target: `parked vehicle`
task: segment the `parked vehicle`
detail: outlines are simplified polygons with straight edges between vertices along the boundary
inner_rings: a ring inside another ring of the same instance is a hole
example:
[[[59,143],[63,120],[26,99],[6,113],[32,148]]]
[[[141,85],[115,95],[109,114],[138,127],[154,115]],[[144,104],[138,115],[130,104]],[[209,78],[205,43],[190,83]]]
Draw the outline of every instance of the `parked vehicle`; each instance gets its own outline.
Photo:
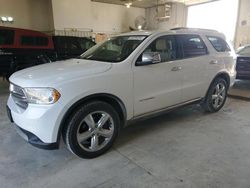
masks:
[[[90,38],[85,37],[81,37],[63,36],[53,36],[53,40],[56,54],[57,54],[57,60],[63,60],[67,59],[74,58],[82,54],[90,48],[94,46],[96,43],[91,40]]]
[[[82,158],[92,158],[101,155],[111,147],[121,129],[131,121],[192,103],[200,103],[207,112],[217,112],[222,108],[226,100],[228,88],[233,85],[236,76],[235,65],[235,52],[226,44],[224,35],[217,32],[198,29],[180,29],[180,30],[161,32],[133,32],[114,37],[90,49],[78,58],[27,69],[13,74],[10,78],[10,93],[7,110],[11,121],[15,123],[18,131],[28,142],[35,146],[46,149],[58,149],[61,136],[71,152]]]
[[[59,60],[63,60],[79,56],[84,52],[91,47],[95,45],[95,43],[89,39],[85,37],[56,36],[49,36],[43,33],[35,31],[30,30],[13,28],[5,27],[0,27],[0,76],[4,76],[8,78],[11,74],[19,70],[29,67],[46,63],[53,61]]]
[[[53,42],[51,37],[39,32],[24,29],[20,29],[5,27],[0,27],[0,76],[4,76],[9,77],[13,73],[19,70],[36,65],[42,64],[50,62],[50,59],[55,59],[55,55]]]
[[[238,55],[237,59],[237,63],[236,67],[237,75],[236,77],[237,79],[248,80],[250,79],[250,45],[246,45],[241,47],[237,50],[237,55]]]

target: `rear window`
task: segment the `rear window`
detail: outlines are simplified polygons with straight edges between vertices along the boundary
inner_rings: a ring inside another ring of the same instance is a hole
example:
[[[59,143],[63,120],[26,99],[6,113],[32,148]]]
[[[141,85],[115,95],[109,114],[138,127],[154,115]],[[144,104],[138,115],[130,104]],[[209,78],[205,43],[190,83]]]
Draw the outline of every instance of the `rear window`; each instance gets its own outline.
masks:
[[[0,30],[0,45],[12,45],[14,42],[14,32],[15,31],[11,30],[3,29],[5,30]]]
[[[231,51],[229,46],[226,42],[226,41],[219,37],[209,36],[207,36],[208,39],[217,52],[226,52]]]
[[[183,52],[183,58],[187,58],[199,56],[206,55],[207,53],[207,48],[206,46],[200,37],[201,36],[195,35],[177,35],[178,42],[181,44]]]
[[[21,36],[21,45],[28,46],[47,46],[48,44],[48,38],[46,37],[41,37],[25,36]]]

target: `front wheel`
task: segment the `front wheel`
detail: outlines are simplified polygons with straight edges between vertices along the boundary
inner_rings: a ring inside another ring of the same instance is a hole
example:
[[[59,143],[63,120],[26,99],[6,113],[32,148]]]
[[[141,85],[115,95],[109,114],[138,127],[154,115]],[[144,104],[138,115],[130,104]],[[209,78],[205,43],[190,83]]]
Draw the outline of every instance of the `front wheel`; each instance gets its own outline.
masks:
[[[216,112],[218,111],[224,106],[227,96],[228,85],[224,78],[218,78],[212,83],[209,89],[206,97],[202,105],[205,110],[205,111],[210,112]]]
[[[110,149],[114,141],[118,134],[120,127],[120,121],[119,117],[117,113],[112,106],[107,103],[99,101],[95,101],[84,105],[77,110],[71,117],[67,126],[63,134],[64,139],[67,146],[70,151],[74,154],[82,158],[93,158],[98,156],[104,153],[109,149]]]

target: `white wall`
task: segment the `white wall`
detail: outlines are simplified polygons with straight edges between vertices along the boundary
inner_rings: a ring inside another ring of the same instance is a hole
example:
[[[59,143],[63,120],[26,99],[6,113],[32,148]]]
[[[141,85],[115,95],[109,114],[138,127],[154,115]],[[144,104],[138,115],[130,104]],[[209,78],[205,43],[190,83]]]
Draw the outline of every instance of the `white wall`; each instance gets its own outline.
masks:
[[[238,20],[236,32],[236,37],[235,43],[236,47],[239,47],[241,45],[250,44],[250,8],[250,1],[248,0],[240,0],[239,9]],[[246,21],[246,25],[242,24],[242,21]]]
[[[163,22],[157,21],[156,16],[157,18],[157,12],[156,7],[154,7],[146,9],[146,18],[148,25],[148,29],[150,30],[159,29],[163,29],[167,30],[176,27],[184,27],[186,26],[187,12],[187,8],[184,4],[180,3],[173,3],[172,5],[171,3],[170,17],[168,20]]]
[[[51,7],[51,1],[49,0],[0,0],[0,16],[10,16],[14,18],[14,23],[12,24],[2,24],[0,21],[0,25],[4,25],[6,26],[24,28],[37,30],[42,31],[48,31],[53,29],[53,21]]]
[[[134,26],[134,21],[136,17],[141,15],[145,17],[145,9],[137,8],[132,8],[128,9],[124,6],[109,4],[92,2],[89,0],[52,0],[54,24],[56,30],[62,30],[66,28],[86,28],[93,29],[94,32],[102,32],[109,33],[124,32],[129,31],[129,26]]]

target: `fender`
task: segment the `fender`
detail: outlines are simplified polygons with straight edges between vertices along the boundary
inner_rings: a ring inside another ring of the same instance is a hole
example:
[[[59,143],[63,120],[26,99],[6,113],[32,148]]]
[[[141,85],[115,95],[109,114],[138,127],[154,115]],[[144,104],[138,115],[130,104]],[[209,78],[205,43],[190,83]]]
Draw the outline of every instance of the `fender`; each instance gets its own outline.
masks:
[[[124,104],[121,99],[114,95],[106,93],[100,93],[96,94],[93,94],[85,97],[79,100],[72,105],[66,112],[63,116],[62,121],[61,121],[57,135],[57,143],[59,146],[61,136],[65,123],[66,122],[68,117],[82,104],[92,100],[99,100],[104,101],[110,104],[109,102],[111,101],[115,101],[117,104],[111,104],[114,108],[115,108],[119,107],[116,105],[118,104],[121,110],[118,110],[122,112],[122,114],[118,114],[121,118],[122,124],[123,126],[126,124],[127,114],[126,108]]]
[[[206,94],[204,98],[206,98],[207,95],[210,88],[212,84],[216,79],[220,77],[225,79],[228,85],[227,90],[229,88],[230,84],[230,77],[228,73],[224,71],[217,73],[216,75],[210,83],[210,84],[206,92]]]

